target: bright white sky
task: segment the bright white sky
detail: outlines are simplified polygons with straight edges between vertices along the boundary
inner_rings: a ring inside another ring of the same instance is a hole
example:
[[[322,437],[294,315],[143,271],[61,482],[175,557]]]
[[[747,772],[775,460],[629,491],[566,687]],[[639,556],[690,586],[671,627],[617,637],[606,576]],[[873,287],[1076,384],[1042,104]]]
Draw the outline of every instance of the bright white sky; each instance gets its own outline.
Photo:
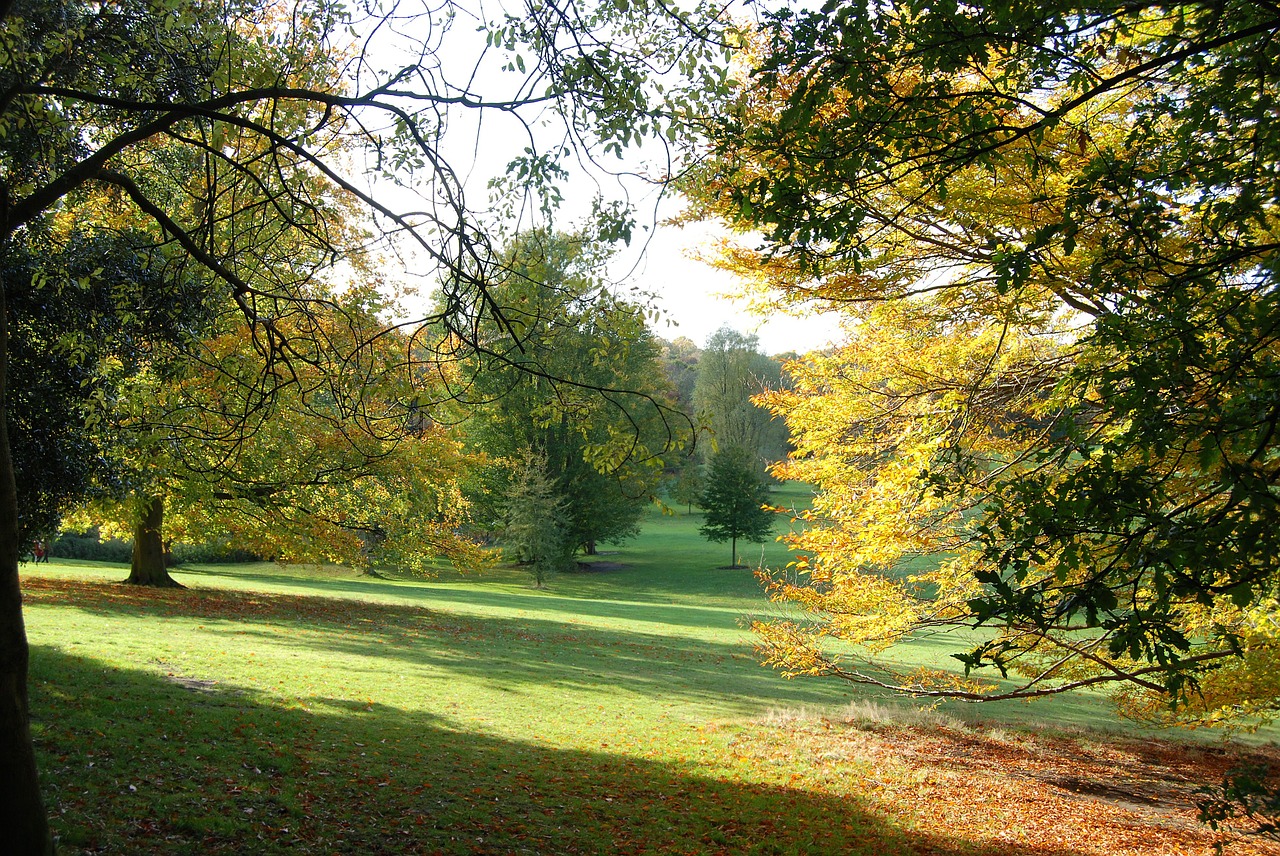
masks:
[[[732,276],[688,257],[687,252],[707,240],[712,231],[709,226],[678,227],[654,224],[679,212],[679,199],[666,198],[655,206],[652,184],[582,172],[561,187],[566,202],[557,218],[569,228],[589,211],[592,198],[603,190],[606,197],[619,193],[632,194],[641,223],[649,222],[651,231],[636,231],[631,248],[621,248],[613,272],[621,288],[652,294],[665,319],[655,325],[655,333],[670,340],[683,335],[702,347],[713,332],[724,325],[759,336],[762,351],[773,354],[788,351],[803,353],[841,339],[837,323],[832,318],[799,318],[775,313],[766,318],[746,312],[746,301],[732,296],[739,290]],[[529,143],[526,129],[509,116],[486,112],[479,124],[474,110],[451,114],[442,149],[446,159],[463,173],[469,207],[486,208],[490,199],[486,183]],[[522,76],[497,72],[495,52],[487,52],[473,22],[458,22],[442,42],[450,50],[447,56],[437,54],[443,75],[459,68],[467,69],[472,91],[493,99],[509,95]],[[641,153],[629,153],[624,167],[651,174],[667,171],[661,162],[664,152],[649,156],[660,164],[644,166]],[[557,121],[546,124],[548,133],[557,134]],[[400,63],[388,50],[387,65]],[[429,280],[418,285],[420,289],[431,290]],[[388,34],[388,48],[397,37]]]
[[[687,253],[712,239],[712,227],[692,225],[687,227],[659,226],[627,282],[640,290],[654,294],[658,307],[664,311],[665,321],[653,326],[657,334],[670,340],[683,335],[702,347],[710,334],[725,324],[740,332],[758,335],[762,352],[772,354],[793,351],[800,353],[822,348],[842,338],[837,319],[832,316],[800,318],[777,312],[764,316],[748,311],[746,300],[736,297],[741,287],[732,275],[689,257]]]

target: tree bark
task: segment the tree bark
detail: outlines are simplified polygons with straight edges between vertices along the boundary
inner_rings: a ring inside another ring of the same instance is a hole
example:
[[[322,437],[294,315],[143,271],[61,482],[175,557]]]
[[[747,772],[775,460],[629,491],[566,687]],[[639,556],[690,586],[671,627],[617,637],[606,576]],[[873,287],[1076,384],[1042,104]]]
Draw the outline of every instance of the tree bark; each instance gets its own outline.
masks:
[[[0,835],[5,841],[5,852],[17,856],[53,854],[53,845],[40,792],[34,749],[31,736],[28,697],[29,648],[23,619],[18,568],[20,544],[15,470],[9,442],[7,405],[8,325],[4,283],[0,280]]]
[[[164,543],[162,537],[164,500],[159,496],[146,499],[143,517],[135,523],[131,569],[127,584],[156,587],[182,588],[169,574],[166,568]]]

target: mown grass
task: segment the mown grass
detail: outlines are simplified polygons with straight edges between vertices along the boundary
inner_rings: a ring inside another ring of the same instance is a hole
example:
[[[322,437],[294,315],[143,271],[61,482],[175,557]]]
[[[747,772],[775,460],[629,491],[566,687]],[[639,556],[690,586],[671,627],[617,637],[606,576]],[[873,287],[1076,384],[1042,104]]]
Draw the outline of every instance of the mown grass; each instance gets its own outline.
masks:
[[[728,546],[707,544],[696,536],[697,517],[654,515],[640,539],[597,559],[607,565],[557,577],[548,591],[532,590],[527,575],[508,568],[479,579],[448,573],[431,582],[359,578],[339,569],[282,568],[274,565],[196,566],[175,573],[185,591],[146,591],[117,586],[123,567],[56,563],[25,569],[35,731],[49,805],[64,851],[76,853],[1064,853],[1076,851],[993,844],[964,830],[942,831],[867,795],[889,773],[855,756],[836,764],[805,751],[786,751],[789,711],[836,711],[849,702],[851,688],[825,682],[785,680],[755,663],[742,616],[769,608],[749,571],[726,570]],[[1087,695],[1035,706],[1011,705],[980,713],[995,721],[1067,728],[1112,723],[1109,710]],[[906,656],[934,662],[945,655],[940,640],[926,640]],[[783,561],[779,547],[768,546],[765,561]]]

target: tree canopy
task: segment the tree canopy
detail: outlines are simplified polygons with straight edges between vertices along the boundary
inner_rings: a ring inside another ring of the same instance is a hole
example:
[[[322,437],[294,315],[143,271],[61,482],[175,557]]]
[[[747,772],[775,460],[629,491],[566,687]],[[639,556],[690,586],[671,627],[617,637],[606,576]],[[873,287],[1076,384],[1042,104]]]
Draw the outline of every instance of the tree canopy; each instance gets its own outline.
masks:
[[[133,233],[91,235],[74,230],[60,237],[30,229],[22,240],[9,243],[3,261],[3,279],[7,284],[11,341],[9,369],[13,382],[10,430],[14,449],[22,544],[55,533],[62,514],[88,494],[109,491],[120,483],[120,472],[111,466],[104,432],[89,427],[101,424],[101,412],[116,393],[115,381],[138,373],[148,343],[164,342],[177,349],[199,326],[203,307],[188,300],[196,289],[187,277],[164,274],[164,266],[149,249],[147,237]]]
[[[1274,120],[1280,17],[1269,7],[1241,3],[1138,5],[951,5],[905,0],[873,6],[832,1],[813,13],[782,7],[770,15],[746,53],[742,95],[715,132],[713,158],[691,188],[705,211],[766,236],[764,247],[730,246],[722,263],[748,270],[783,303],[839,306],[849,316],[849,345],[793,366],[796,389],[766,399],[790,424],[798,455],[779,472],[820,485],[806,532],[793,536],[801,582],[777,579],[775,595],[813,610],[814,621],[761,623],[768,660],[791,674],[834,675],[918,694],[976,699],[1036,696],[1082,686],[1111,685],[1129,714],[1202,720],[1275,711],[1278,499],[1280,312],[1276,289],[1280,143]],[[928,627],[983,627],[983,642],[955,654],[967,675],[889,675],[835,654],[830,639],[849,639],[879,651]]]
[[[669,405],[655,339],[648,330],[643,306],[614,294],[600,276],[607,254],[591,236],[535,230],[517,236],[509,245],[505,279],[490,286],[496,308],[486,340],[497,346],[480,352],[466,364],[463,400],[475,405],[466,430],[470,443],[494,462],[488,488],[499,516],[511,481],[534,457],[544,462],[545,474],[564,503],[564,533],[571,549],[581,548],[592,554],[598,541],[615,542],[633,536],[661,476],[666,454],[688,435],[687,421]],[[504,337],[498,315],[515,333]]]
[[[787,429],[784,422],[753,401],[754,395],[783,386],[782,365],[760,351],[757,337],[740,333],[728,327],[723,327],[711,334],[698,359],[692,397],[696,414],[709,433],[708,442],[702,446],[705,460],[710,461],[716,449],[738,447],[751,452],[762,475],[767,465],[781,460],[787,454]]]
[[[729,541],[731,545],[731,567],[738,567],[737,541],[741,539],[761,544],[768,538],[776,521],[776,514],[768,506],[768,487],[760,474],[755,454],[751,450],[738,446],[730,446],[715,453],[708,465],[703,492],[698,504],[705,510],[705,521],[699,530],[703,537],[718,543]]]
[[[406,572],[425,572],[437,558],[446,558],[465,568],[483,564],[478,546],[464,535],[468,508],[458,486],[470,463],[450,422],[420,419],[415,404],[434,368],[424,358],[408,373],[410,340],[400,332],[384,329],[379,297],[353,291],[335,299],[335,310],[316,309],[311,318],[339,352],[354,352],[359,341],[367,342],[362,374],[339,384],[316,369],[298,370],[297,383],[276,391],[272,405],[253,416],[250,425],[227,425],[226,415],[255,409],[257,361],[250,333],[242,323],[200,341],[200,360],[186,360],[164,372],[148,370],[119,385],[107,453],[127,492],[104,492],[87,517],[108,532],[126,534],[145,522],[148,532],[134,531],[135,564],[130,582],[170,584],[162,562],[160,514],[165,515],[164,539],[196,544],[206,540],[229,541],[264,558],[344,564],[365,570],[391,566]],[[154,561],[140,567],[139,550],[150,549]],[[308,396],[316,387],[326,390],[326,396]]]

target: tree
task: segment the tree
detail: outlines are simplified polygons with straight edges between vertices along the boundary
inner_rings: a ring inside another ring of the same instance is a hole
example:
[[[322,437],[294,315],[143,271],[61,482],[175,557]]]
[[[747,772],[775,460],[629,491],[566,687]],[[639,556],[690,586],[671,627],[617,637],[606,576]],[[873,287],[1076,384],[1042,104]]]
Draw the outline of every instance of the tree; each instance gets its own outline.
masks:
[[[660,340],[662,364],[667,377],[675,391],[677,406],[686,413],[692,415],[697,411],[694,402],[694,388],[698,372],[698,365],[701,352],[694,342],[686,337],[681,336],[671,341]]]
[[[701,353],[696,344],[686,337],[678,337],[671,342],[658,338],[661,352],[660,359],[670,387],[674,391],[673,404],[692,423],[697,412],[694,400],[694,390],[698,373],[698,365]],[[701,455],[696,454],[699,448],[697,444],[688,453],[668,462],[667,470],[668,492],[675,501],[686,505],[688,513],[692,513],[692,504],[697,501],[703,490],[702,472],[704,465]]]
[[[710,460],[717,448],[737,447],[754,452],[758,470],[763,474],[768,464],[783,459],[787,450],[787,432],[785,422],[776,419],[767,409],[756,405],[752,396],[782,385],[781,365],[759,351],[758,340],[755,336],[741,334],[727,327],[722,327],[710,336],[699,358],[692,399],[697,413],[710,432],[710,443],[704,446],[704,460]]]
[[[699,531],[705,538],[718,543],[731,542],[731,567],[739,568],[736,545],[739,538],[761,544],[771,534],[775,520],[774,512],[768,507],[768,487],[758,473],[753,454],[739,446],[719,450],[712,458],[706,478],[706,487],[699,503],[705,511],[705,520]]]
[[[503,523],[503,533],[506,550],[533,575],[536,588],[543,589],[549,576],[564,569],[571,563],[574,546],[568,535],[567,504],[547,471],[546,460],[531,452],[516,469],[513,481],[505,497]]]
[[[101,435],[91,430],[103,402],[115,396],[114,380],[136,373],[140,358],[139,341],[165,341],[174,346],[188,337],[202,311],[185,300],[186,282],[162,279],[144,246],[145,238],[137,234],[89,235],[74,229],[62,236],[29,229],[22,242],[11,242],[3,262],[3,281],[9,284],[10,375],[14,379],[10,425],[20,514],[20,542],[53,537],[63,512],[87,495],[117,485],[120,474],[109,466]],[[182,313],[136,310],[147,305],[185,304]]]
[[[797,388],[765,399],[791,426],[798,452],[778,473],[820,485],[807,530],[793,537],[801,583],[777,579],[774,594],[813,611],[813,621],[760,623],[768,660],[791,674],[832,675],[928,696],[976,699],[1028,697],[1110,684],[1127,712],[1202,721],[1276,710],[1280,694],[1267,676],[1279,664],[1274,616],[1280,457],[1277,453],[1280,305],[1276,297],[1279,136],[1272,129],[1280,16],[1249,4],[1114,7],[1069,5],[944,7],[908,0],[874,8],[831,2],[819,14],[779,9],[751,47],[753,75],[716,135],[714,158],[691,188],[708,210],[768,236],[765,248],[731,247],[723,263],[753,271],[782,305],[824,301],[849,313],[851,342],[837,353],[811,356],[793,368]],[[834,652],[830,639],[852,640],[877,652],[926,628],[983,627],[983,642],[955,654],[966,675],[887,675]],[[1018,676],[1013,685],[973,680],[983,672]]]
[[[563,118],[566,144],[545,152],[530,132],[526,156],[512,167],[534,183],[560,175],[557,159],[676,134],[699,98],[689,86],[654,80],[649,70],[669,68],[715,88],[723,72],[717,54],[715,15],[621,4],[592,9],[543,4],[489,25],[486,52],[507,55],[523,77],[510,98],[490,101],[440,71],[438,49],[456,16],[430,9],[421,14],[423,42],[392,44],[380,41],[391,28],[351,21],[342,7],[322,0],[304,5],[137,0],[103,4],[66,0],[8,0],[0,4],[0,92],[0,259],[28,231],[74,215],[88,196],[105,195],[115,216],[79,218],[89,231],[111,233],[119,222],[145,221],[153,241],[203,269],[210,297],[243,316],[259,359],[253,390],[265,409],[305,364],[358,375],[360,354],[334,355],[301,324],[290,329],[283,320],[303,317],[315,305],[296,266],[281,263],[307,243],[325,268],[336,264],[331,199],[366,212],[380,229],[411,240],[424,263],[453,272],[447,310],[456,347],[474,347],[474,307],[485,305],[489,244],[440,148],[450,105],[516,117],[526,131],[553,114]],[[27,652],[18,580],[19,514],[10,434],[9,328],[0,324],[0,760],[0,822],[12,853],[39,853],[50,847],[30,743],[26,690]],[[357,146],[386,183],[411,174],[429,204],[396,207],[372,184],[352,178],[364,171],[352,153]],[[9,283],[0,283],[0,318],[8,319]],[[319,200],[310,193],[318,180],[333,191]],[[394,72],[376,68],[373,57],[393,60]],[[183,203],[174,205],[173,188],[183,189]],[[461,80],[476,80],[470,61]]]
[[[477,407],[466,429],[473,446],[495,462],[489,493],[505,508],[510,484],[530,452],[545,461],[547,474],[565,504],[565,535],[572,547],[594,555],[598,541],[617,542],[633,536],[662,474],[665,453],[676,444],[683,417],[668,405],[656,344],[639,305],[615,296],[600,278],[604,257],[598,244],[589,237],[537,230],[521,234],[509,245],[505,279],[491,287],[496,309],[489,335],[500,342],[499,317],[515,331],[514,344],[479,354],[467,364],[467,399]]]
[[[698,458],[692,456],[682,461],[671,487],[671,497],[678,502],[686,505],[687,513],[691,515],[693,504],[699,502],[706,487],[703,471],[703,465]]]
[[[468,506],[458,486],[471,465],[452,426],[414,419],[413,402],[423,393],[425,381],[401,370],[410,344],[405,336],[382,328],[379,297],[353,290],[310,318],[339,352],[350,353],[361,340],[369,343],[362,376],[341,387],[300,366],[296,385],[277,392],[272,407],[254,418],[251,432],[230,431],[226,413],[242,413],[254,404],[252,382],[258,370],[250,333],[242,327],[201,342],[201,358],[166,374],[164,381],[146,372],[125,387],[110,455],[133,492],[128,497],[106,497],[85,521],[134,539],[134,562],[128,582],[141,585],[176,586],[165,567],[168,541],[229,540],[258,555],[279,560],[342,563],[370,572],[378,566],[423,573],[441,556],[465,568],[483,564],[480,547],[464,535]],[[308,399],[303,391],[318,385],[343,396]],[[429,363],[423,359],[416,369],[428,375]]]

